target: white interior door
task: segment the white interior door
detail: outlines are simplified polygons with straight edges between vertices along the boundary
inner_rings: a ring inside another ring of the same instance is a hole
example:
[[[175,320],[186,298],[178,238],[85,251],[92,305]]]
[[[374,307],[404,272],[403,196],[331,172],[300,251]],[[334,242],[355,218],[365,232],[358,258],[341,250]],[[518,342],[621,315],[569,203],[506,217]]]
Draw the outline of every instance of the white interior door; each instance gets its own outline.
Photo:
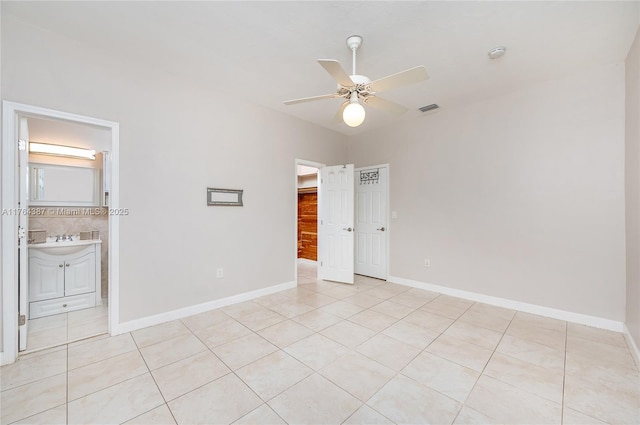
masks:
[[[18,275],[19,283],[18,288],[19,306],[19,317],[18,340],[19,351],[24,351],[27,346],[27,326],[29,317],[28,312],[28,250],[27,246],[28,242],[28,201],[29,197],[28,188],[28,146],[29,140],[28,123],[26,117],[21,117],[19,121],[18,153],[19,159],[19,189],[18,206],[19,220],[18,242],[19,262],[18,267],[19,271]]]
[[[388,186],[387,182],[388,168],[384,166],[376,167],[360,168],[355,171],[356,196],[355,207],[355,226],[356,230],[355,243],[355,273],[386,280],[387,276],[387,255],[388,229],[387,210]]]
[[[318,277],[322,279],[354,284],[354,164],[336,166],[324,167],[320,168],[319,199],[318,247],[319,255]]]

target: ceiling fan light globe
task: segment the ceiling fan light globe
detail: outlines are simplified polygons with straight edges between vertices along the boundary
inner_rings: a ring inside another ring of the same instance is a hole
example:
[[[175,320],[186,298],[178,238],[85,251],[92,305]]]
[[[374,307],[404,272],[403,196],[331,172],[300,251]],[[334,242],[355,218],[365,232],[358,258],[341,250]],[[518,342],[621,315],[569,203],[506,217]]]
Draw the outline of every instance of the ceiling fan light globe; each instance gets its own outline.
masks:
[[[351,127],[357,127],[363,123],[366,115],[364,107],[358,103],[351,103],[346,106],[343,112],[343,119],[346,124]]]

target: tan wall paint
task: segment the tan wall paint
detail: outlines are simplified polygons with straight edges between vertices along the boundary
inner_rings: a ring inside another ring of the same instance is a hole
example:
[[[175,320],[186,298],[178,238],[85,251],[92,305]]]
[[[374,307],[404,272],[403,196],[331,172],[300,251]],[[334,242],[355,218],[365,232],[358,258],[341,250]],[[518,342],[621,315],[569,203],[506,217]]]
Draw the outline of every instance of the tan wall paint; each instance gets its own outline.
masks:
[[[120,122],[120,206],[129,209],[130,215],[120,219],[120,319],[125,322],[294,280],[296,203],[295,157],[331,164],[344,163],[347,157],[347,146],[344,136],[258,106],[220,94],[146,66],[142,62],[113,60],[109,54],[5,16],[2,22],[2,90],[4,99]],[[244,207],[206,207],[206,186],[244,189]],[[217,267],[224,268],[224,279],[215,279]]]
[[[626,60],[626,94],[625,173],[626,221],[626,277],[627,281],[626,294],[626,323],[630,333],[637,347],[640,347],[640,29],[636,36]]]
[[[350,142],[350,161],[358,165],[390,163],[390,210],[398,212],[398,218],[390,221],[390,275],[622,322],[625,308],[624,243],[624,64],[614,64],[561,80],[546,82],[462,108],[440,111],[384,129],[354,137]],[[431,258],[431,268],[424,268],[424,258]]]

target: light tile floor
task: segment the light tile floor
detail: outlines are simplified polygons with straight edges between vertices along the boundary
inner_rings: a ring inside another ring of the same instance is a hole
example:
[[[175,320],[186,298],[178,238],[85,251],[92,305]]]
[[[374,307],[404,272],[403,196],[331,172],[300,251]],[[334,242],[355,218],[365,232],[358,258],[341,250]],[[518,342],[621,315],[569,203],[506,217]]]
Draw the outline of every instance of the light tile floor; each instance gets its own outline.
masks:
[[[55,424],[60,423],[83,424],[121,423],[138,424],[303,424],[383,424],[398,423],[421,424],[529,423],[542,424],[640,424],[640,386],[638,370],[621,334],[472,302],[358,276],[354,287],[315,280],[315,267],[303,262],[299,268],[299,287],[276,294],[115,337],[103,336],[23,356],[14,364],[1,368],[1,423]]]
[[[28,321],[27,351],[37,350],[70,342],[105,333],[108,331],[108,315],[107,300],[103,298],[103,304],[97,307],[79,310],[67,313],[63,313],[34,319]]]

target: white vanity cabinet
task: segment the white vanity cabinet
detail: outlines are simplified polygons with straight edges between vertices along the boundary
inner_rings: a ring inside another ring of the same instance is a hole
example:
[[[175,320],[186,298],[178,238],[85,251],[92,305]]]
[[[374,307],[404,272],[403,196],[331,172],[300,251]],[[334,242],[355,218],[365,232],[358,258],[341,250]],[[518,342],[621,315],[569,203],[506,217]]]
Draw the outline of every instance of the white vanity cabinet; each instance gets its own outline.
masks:
[[[76,242],[49,243],[29,246],[29,315],[31,319],[95,306],[101,304],[101,297],[100,284],[101,280],[100,251],[100,241],[80,241]]]

